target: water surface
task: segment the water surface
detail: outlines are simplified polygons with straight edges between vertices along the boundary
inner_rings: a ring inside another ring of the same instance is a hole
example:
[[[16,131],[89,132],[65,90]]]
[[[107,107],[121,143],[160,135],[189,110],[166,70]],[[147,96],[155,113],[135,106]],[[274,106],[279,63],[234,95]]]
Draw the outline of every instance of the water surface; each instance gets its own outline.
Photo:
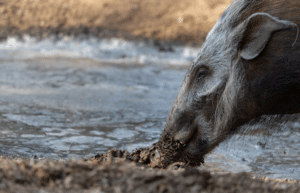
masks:
[[[93,44],[92,40],[84,42],[77,49],[75,40],[63,40],[57,42],[50,39],[43,42],[36,42],[31,39],[19,42],[15,39],[10,39],[6,42],[0,43],[0,147],[3,154],[30,157],[34,156],[58,159],[79,158],[85,158],[115,148],[126,149],[131,151],[136,148],[149,146],[158,139],[164,127],[166,118],[181,85],[187,69],[186,63],[191,62],[195,52],[178,56],[177,51],[184,50],[195,50],[195,48],[179,48],[173,53],[160,53],[157,48],[142,44],[132,43],[128,44],[112,41],[106,52],[102,43],[97,40]],[[299,125],[296,121],[282,127],[284,131],[271,135],[267,132],[262,135],[236,135],[232,138],[222,143],[210,154],[206,158],[206,165],[199,168],[205,168],[215,172],[249,172],[255,175],[266,176],[273,178],[280,178],[299,179],[300,165],[300,138]],[[273,131],[270,125],[256,125],[260,130]],[[93,49],[92,56],[79,49]],[[116,62],[112,61],[116,57]]]

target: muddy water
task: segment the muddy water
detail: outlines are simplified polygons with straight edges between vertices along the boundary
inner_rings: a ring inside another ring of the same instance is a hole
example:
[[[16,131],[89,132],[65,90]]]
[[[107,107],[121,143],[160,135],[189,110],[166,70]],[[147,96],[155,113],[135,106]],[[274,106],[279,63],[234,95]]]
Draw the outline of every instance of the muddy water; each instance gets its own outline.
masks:
[[[244,171],[252,173],[256,176],[264,177],[265,176],[272,178],[277,178],[300,179],[300,152],[299,154],[300,146],[300,134],[299,129],[300,125],[293,123],[288,128],[284,128],[288,131],[283,131],[270,135],[236,135],[229,140],[220,144],[211,154],[207,156],[207,163],[205,167],[211,171],[222,172],[237,172]],[[264,130],[270,129],[272,127],[260,127]]]
[[[0,146],[2,154],[29,157],[42,157],[58,159],[77,158],[86,158],[113,148],[132,150],[136,148],[149,146],[158,140],[160,134],[165,124],[166,117],[178,92],[186,71],[185,67],[177,67],[163,64],[120,64],[106,63],[100,60],[77,57],[38,57],[36,52],[33,58],[28,51],[19,56],[9,51],[7,55],[2,52],[0,64]],[[300,179],[300,173],[300,125],[296,123],[291,123],[282,127],[284,131],[269,136],[270,125],[257,125],[256,128],[266,132],[262,135],[238,135],[223,143],[206,157],[206,164],[200,167],[219,173],[247,171],[255,175],[276,178]]]
[[[140,66],[128,67],[106,65],[83,59],[35,59],[24,61],[6,61],[0,63],[0,92],[1,150],[6,153],[29,156],[33,155],[56,158],[87,157],[99,152],[103,152],[111,148],[118,148],[131,150],[141,146],[147,146],[157,140],[163,127],[166,115],[170,109],[174,97],[183,78],[185,72],[182,70],[153,66],[144,67]]]

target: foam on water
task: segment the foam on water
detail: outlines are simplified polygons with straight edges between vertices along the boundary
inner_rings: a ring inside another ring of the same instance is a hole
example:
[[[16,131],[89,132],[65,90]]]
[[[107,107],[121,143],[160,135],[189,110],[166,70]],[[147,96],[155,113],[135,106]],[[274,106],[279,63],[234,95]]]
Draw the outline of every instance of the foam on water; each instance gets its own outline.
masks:
[[[188,47],[184,46],[172,46],[173,52],[161,52],[158,47],[150,43],[131,41],[116,38],[106,39],[100,39],[92,37],[82,39],[70,37],[57,38],[53,36],[42,40],[37,40],[36,38],[28,36],[24,36],[22,40],[15,37],[9,37],[7,40],[0,43],[0,58],[5,59],[21,60],[26,59],[32,59],[38,57],[60,57],[83,58],[91,58],[102,62],[121,63],[150,64],[148,63],[176,65],[185,65],[190,64],[197,55],[199,51],[199,48]]]

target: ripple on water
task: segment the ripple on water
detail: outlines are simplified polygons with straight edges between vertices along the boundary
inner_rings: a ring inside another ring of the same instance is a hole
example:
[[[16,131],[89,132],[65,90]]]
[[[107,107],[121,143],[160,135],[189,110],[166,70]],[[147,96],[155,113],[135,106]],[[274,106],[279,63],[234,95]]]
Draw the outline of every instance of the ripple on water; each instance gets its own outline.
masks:
[[[100,136],[106,134],[104,132],[96,130],[94,130],[89,132],[91,133],[89,134],[94,135],[99,135]]]
[[[126,128],[119,128],[115,129],[111,132],[106,135],[106,136],[120,140],[127,139],[129,139],[133,137],[137,134],[138,134],[138,131],[130,130]]]

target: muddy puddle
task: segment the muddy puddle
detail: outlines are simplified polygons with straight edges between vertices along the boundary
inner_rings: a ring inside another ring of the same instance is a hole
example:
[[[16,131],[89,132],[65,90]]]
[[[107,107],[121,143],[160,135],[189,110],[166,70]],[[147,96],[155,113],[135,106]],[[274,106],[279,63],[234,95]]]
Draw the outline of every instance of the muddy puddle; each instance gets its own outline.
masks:
[[[157,140],[165,123],[165,117],[177,92],[176,85],[179,85],[184,75],[183,70],[154,67],[127,67],[106,65],[92,62],[88,60],[58,59],[36,59],[34,60],[1,63],[0,81],[1,99],[0,105],[1,117],[1,150],[9,153],[30,156],[34,155],[57,158],[85,157],[112,148],[118,148],[132,150],[140,146],[147,146]],[[177,76],[178,80],[174,81]]]
[[[115,64],[110,60],[101,60],[102,55],[98,58],[79,55],[75,55],[65,47],[59,56],[54,55],[48,56],[37,51],[43,46],[36,43],[32,43],[36,48],[29,47],[26,51],[4,45],[17,45],[22,48],[18,43],[7,42],[0,47],[3,51],[0,60],[0,146],[2,155],[11,155],[32,158],[50,158],[54,159],[87,158],[111,149],[119,149],[131,152],[137,148],[144,148],[151,145],[158,140],[165,124],[166,117],[178,92],[187,69],[186,65],[178,66],[176,62],[167,63],[168,58],[172,58],[172,53],[161,53],[154,48],[142,50],[144,55],[150,49],[154,60],[141,57],[137,48],[134,56],[125,58],[122,64],[122,53],[118,52],[119,59]],[[296,121],[280,127],[287,127],[281,132],[269,136],[270,125],[256,125],[255,128],[265,132],[259,135],[245,135],[239,134],[224,142],[210,154],[206,156],[205,164],[199,167],[201,169],[205,168],[215,173],[242,172],[248,172],[254,175],[275,178],[300,179],[300,130],[300,126]],[[187,54],[181,58],[185,64],[194,54]],[[113,53],[113,47],[111,49],[108,54]],[[45,54],[51,51],[44,50]],[[61,52],[51,50],[55,53]]]

